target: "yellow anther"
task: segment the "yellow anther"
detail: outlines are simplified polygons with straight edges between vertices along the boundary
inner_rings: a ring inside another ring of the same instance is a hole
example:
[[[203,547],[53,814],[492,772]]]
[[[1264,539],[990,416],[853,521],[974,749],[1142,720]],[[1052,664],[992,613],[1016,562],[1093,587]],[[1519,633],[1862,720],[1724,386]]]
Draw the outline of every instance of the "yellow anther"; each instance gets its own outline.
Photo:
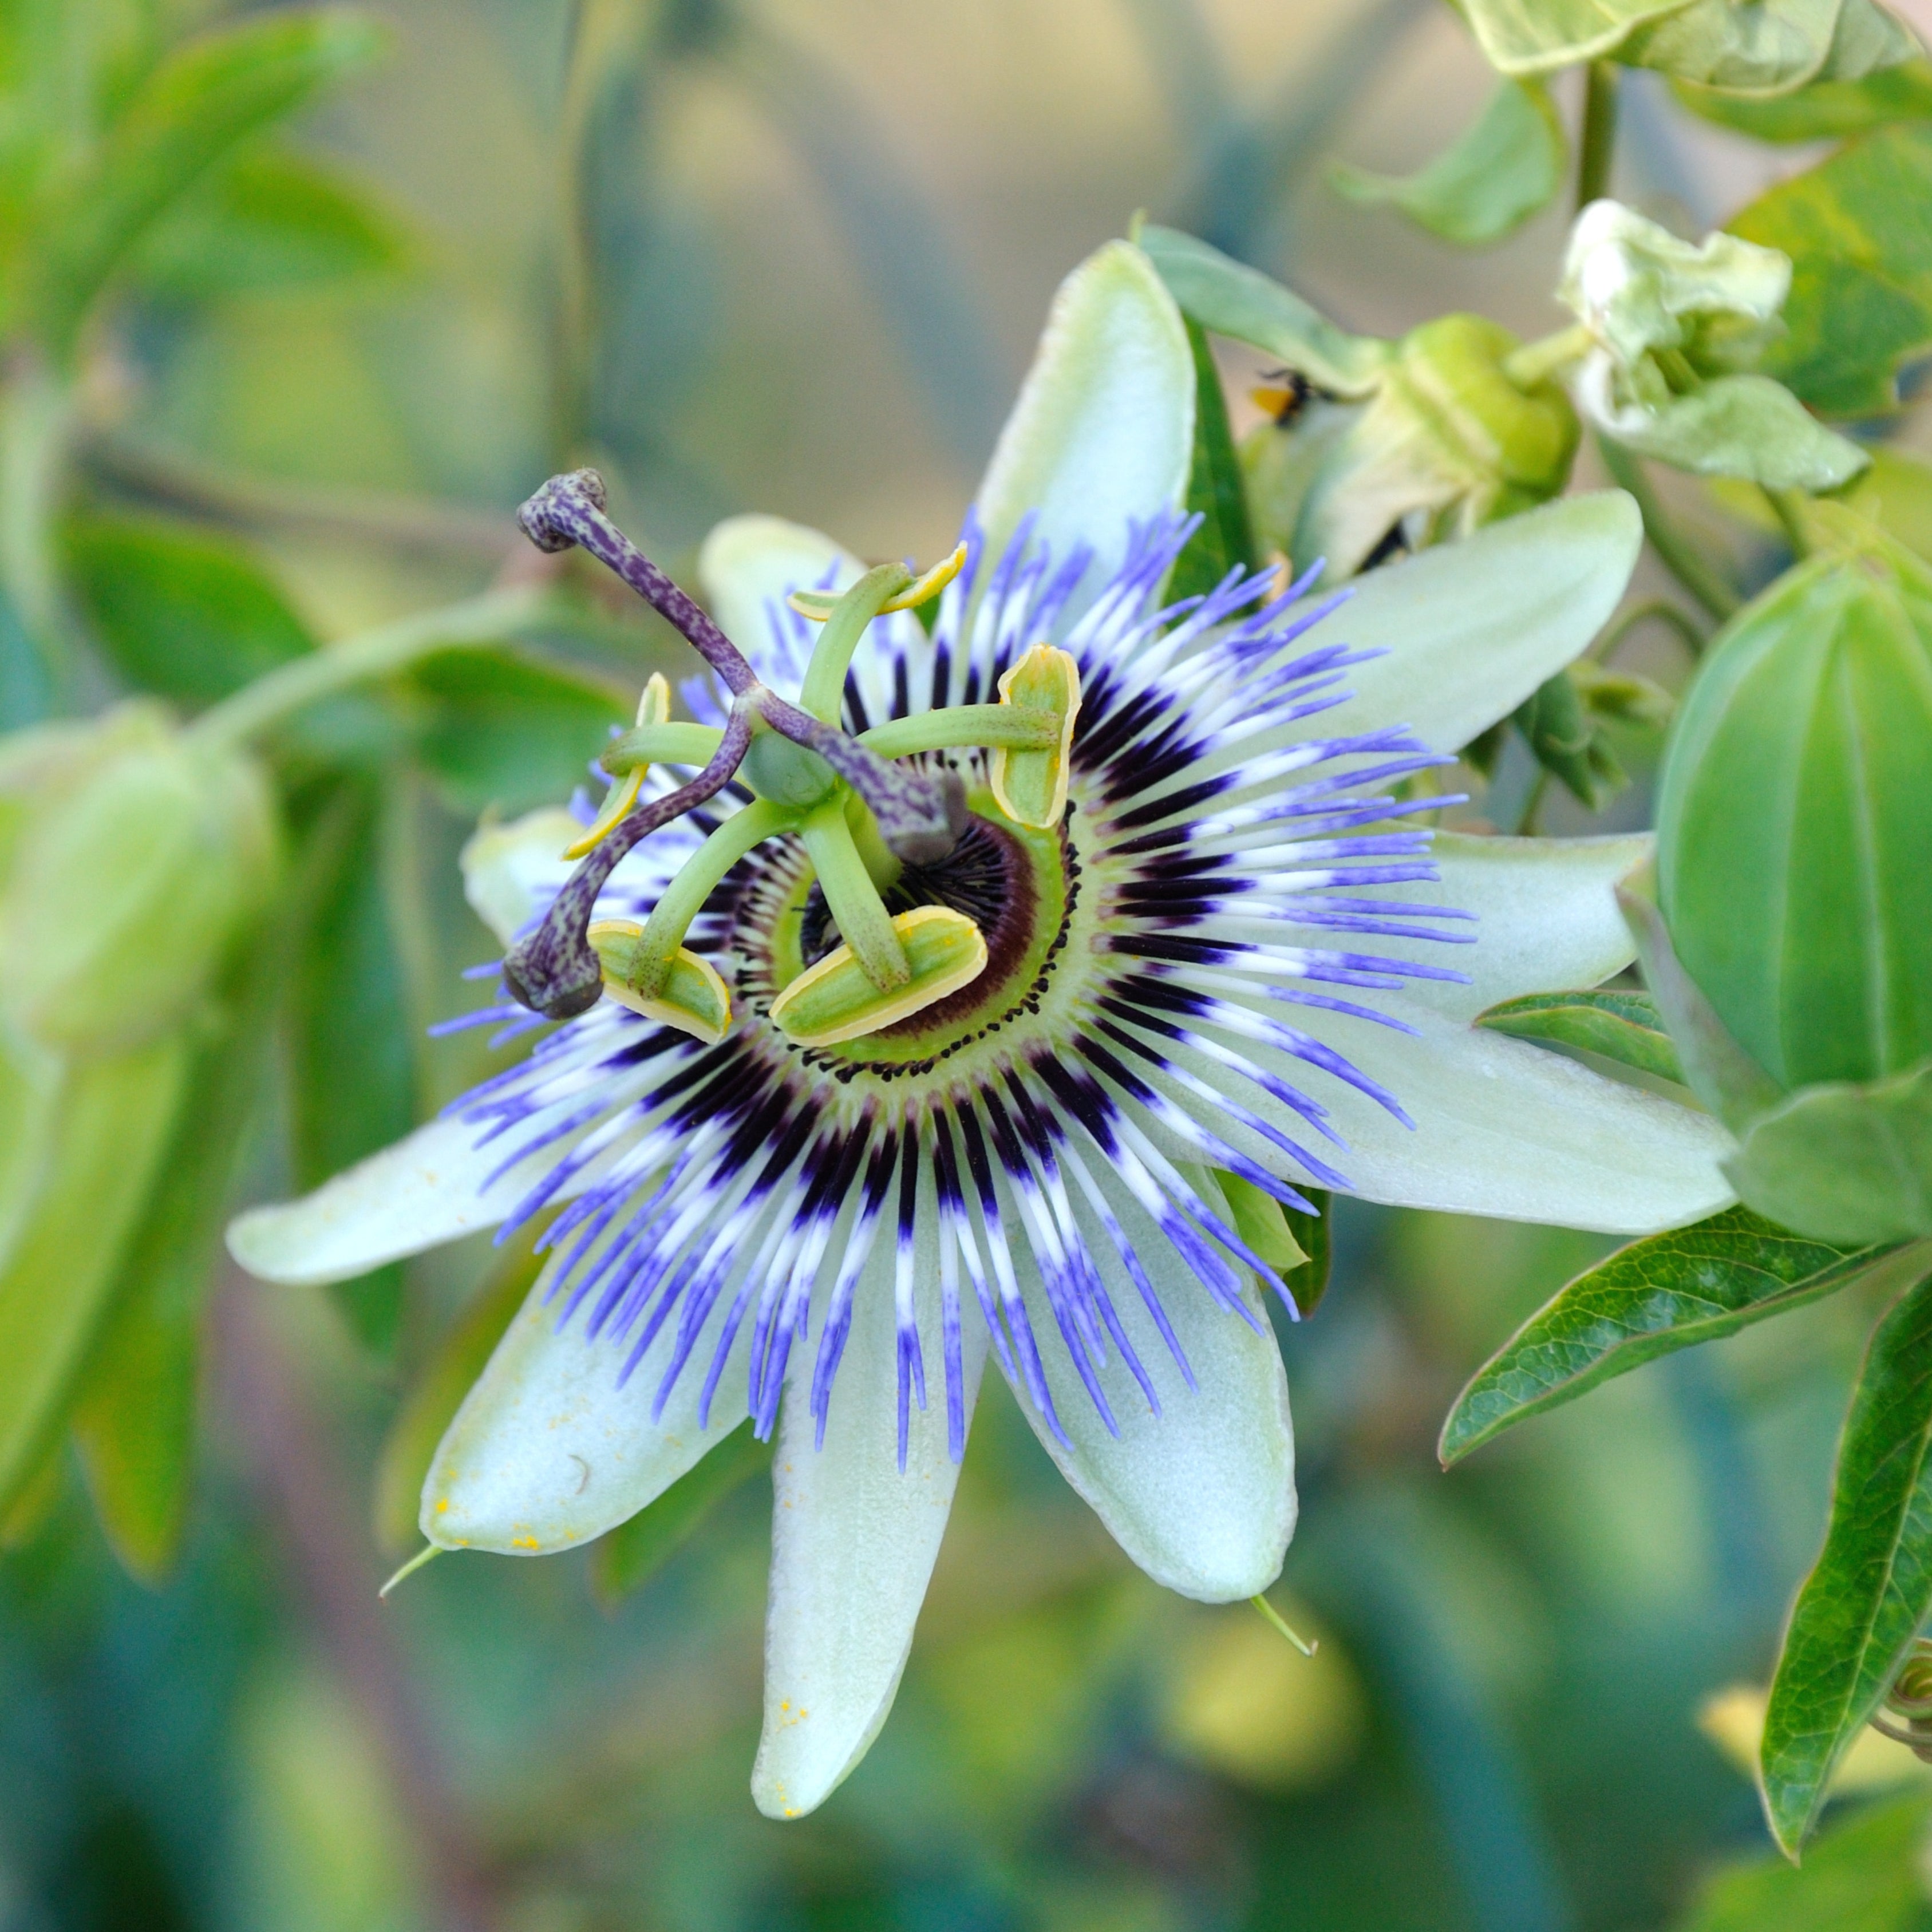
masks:
[[[593,921],[586,935],[602,962],[604,994],[642,1016],[680,1030],[710,1045],[723,1039],[732,1022],[729,990],[710,962],[681,946],[672,959],[661,988],[652,995],[640,992],[622,978],[624,962],[644,929],[639,923],[626,920]]]
[[[932,1005],[976,980],[986,968],[988,955],[984,938],[974,920],[950,908],[928,904],[898,914],[891,921],[910,968],[909,980],[890,992],[882,992],[866,974],[849,946],[840,946],[784,988],[772,1003],[770,1016],[795,1042],[805,1046],[824,1046],[877,1033]]]
[[[562,857],[573,860],[586,856],[619,821],[634,809],[649,765],[638,765],[614,783],[596,822],[563,850]],[[662,673],[654,673],[645,684],[639,700],[635,722],[639,726],[662,724],[668,721],[671,697],[668,681]]]
[[[968,555],[968,547],[963,542],[949,555],[879,608],[881,614],[917,608],[943,590],[962,570]],[[790,608],[812,622],[826,622],[840,600],[840,593],[802,591],[793,592],[787,599]]]
[[[1082,699],[1078,668],[1069,652],[1040,644],[1028,651],[1000,678],[1000,704],[1038,713],[1059,726],[1056,741],[1041,748],[998,747],[992,752],[988,775],[991,788],[1000,808],[1017,823],[1040,830],[1057,826],[1065,808],[1070,769],[1071,743]]]

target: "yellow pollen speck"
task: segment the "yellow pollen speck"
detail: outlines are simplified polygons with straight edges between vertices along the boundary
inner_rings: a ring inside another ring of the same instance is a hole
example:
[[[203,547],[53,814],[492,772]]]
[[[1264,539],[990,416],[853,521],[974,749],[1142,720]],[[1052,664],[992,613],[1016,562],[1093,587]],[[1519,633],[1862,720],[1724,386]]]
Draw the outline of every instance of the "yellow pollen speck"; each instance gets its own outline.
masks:
[[[449,1507],[449,1502],[447,1496],[439,1499],[436,1505],[436,1513],[440,1515],[447,1512]]]

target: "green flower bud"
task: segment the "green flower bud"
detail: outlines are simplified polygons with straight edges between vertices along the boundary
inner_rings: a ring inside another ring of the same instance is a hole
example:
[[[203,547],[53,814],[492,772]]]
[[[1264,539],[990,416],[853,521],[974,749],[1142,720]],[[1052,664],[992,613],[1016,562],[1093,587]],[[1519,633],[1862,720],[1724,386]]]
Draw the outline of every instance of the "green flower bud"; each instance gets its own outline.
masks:
[[[1567,482],[1579,434],[1576,418],[1560,387],[1547,378],[1520,386],[1504,366],[1520,344],[1508,329],[1478,316],[1454,314],[1428,322],[1396,343],[1366,400],[1344,406],[1318,404],[1305,423],[1286,433],[1264,427],[1244,451],[1253,508],[1263,536],[1300,562],[1325,556],[1334,577],[1352,575],[1394,530],[1414,547],[1453,538],[1556,496]]]
[[[1666,759],[1658,808],[1658,897],[1678,960],[1733,1038],[1781,1090],[1830,1082],[1869,1082],[1903,1072],[1932,1058],[1932,568],[1837,506],[1812,506],[1830,547],[1788,573],[1728,624],[1682,704]]]
[[[8,1022],[42,1045],[67,1052],[122,1049],[152,1037],[189,1012],[272,885],[278,854],[273,802],[258,768],[244,754],[202,746],[176,730],[159,707],[126,705],[87,728],[63,728],[52,740],[36,733],[10,741],[0,755],[0,1007]]]

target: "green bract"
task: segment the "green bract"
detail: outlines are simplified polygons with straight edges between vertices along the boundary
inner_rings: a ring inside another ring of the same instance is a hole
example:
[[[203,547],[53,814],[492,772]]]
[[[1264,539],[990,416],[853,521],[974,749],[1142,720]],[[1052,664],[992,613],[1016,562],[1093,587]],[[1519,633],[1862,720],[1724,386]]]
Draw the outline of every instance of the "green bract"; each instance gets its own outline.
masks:
[[[1841,1239],[1885,1239],[1931,1231],[1932,1126],[1916,1072],[1932,1062],[1932,569],[1880,531],[1837,506],[1812,512],[1830,548],[1790,572],[1727,626],[1684,704],[1665,768],[1659,804],[1658,896],[1676,966],[1708,1006],[1702,1030],[1719,1025],[1764,1080],[1729,1078],[1718,1100],[1744,1147],[1730,1169],[1750,1204],[1802,1231]]]
[[[1286,435],[1270,425],[1256,431],[1244,452],[1259,532],[1299,562],[1325,557],[1336,576],[1352,575],[1390,531],[1412,518],[1420,527],[1405,530],[1412,547],[1455,537],[1552,498],[1562,490],[1574,454],[1579,426],[1567,400],[1553,380],[1520,387],[1506,370],[1518,340],[1500,324],[1461,314],[1428,322],[1394,344],[1368,399],[1357,409],[1315,412],[1304,430]]]
[[[31,802],[0,806],[10,830],[0,850],[0,1006],[9,1024],[54,1051],[85,1052],[130,1047],[175,1024],[200,997],[244,924],[260,907],[272,878],[277,847],[273,808],[258,769],[244,755],[202,747],[176,734],[158,706],[124,706],[88,732],[61,731],[58,744],[36,733],[14,754],[26,775],[39,778]]]
[[[1836,488],[1868,462],[1863,451],[1816,422],[1794,396],[1770,378],[1749,371],[1773,335],[1791,280],[1791,262],[1783,254],[1720,232],[1693,245],[1612,200],[1598,200],[1582,211],[1573,230],[1558,293],[1595,343],[1576,369],[1573,389],[1579,409],[1606,434],[1636,451],[1699,473],[1741,476],[1770,488]]]

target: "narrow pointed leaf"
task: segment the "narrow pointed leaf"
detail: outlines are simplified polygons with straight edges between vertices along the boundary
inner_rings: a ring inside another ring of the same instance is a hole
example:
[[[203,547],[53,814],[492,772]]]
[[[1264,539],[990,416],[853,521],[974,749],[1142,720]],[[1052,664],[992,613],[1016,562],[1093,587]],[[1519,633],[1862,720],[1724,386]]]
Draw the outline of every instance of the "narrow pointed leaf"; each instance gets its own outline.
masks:
[[[1376,338],[1350,335],[1280,284],[1180,231],[1150,225],[1142,230],[1139,241],[1186,316],[1208,329],[1259,349],[1306,376],[1322,391],[1346,399],[1367,395],[1394,352],[1392,345]]]
[[[1204,520],[1175,565],[1167,593],[1172,599],[1203,594],[1220,583],[1232,568],[1255,568],[1259,562],[1249,515],[1243,471],[1232,440],[1220,377],[1204,332],[1191,318],[1186,324],[1196,371],[1196,406],[1192,458],[1186,508]]]
[[[1932,1276],[1926,1277],[1897,1304],[1875,1330],[1840,1440],[1826,1543],[1794,1605],[1768,1704],[1761,1756],[1762,1786],[1769,1824],[1781,1847],[1795,1857],[1815,1821],[1834,1766],[1876,1708],[1932,1606]]]
[[[1571,1281],[1478,1371],[1456,1401],[1442,1432],[1438,1452],[1446,1467],[1517,1422],[1572,1400],[1606,1381],[1666,1354],[1733,1334],[1742,1328],[1814,1300],[1885,1269],[1886,1275],[1932,1263],[1932,1248],[1849,1250],[1798,1236],[1742,1208],[1729,1208],[1695,1224],[1631,1244]]]
[[[1582,1049],[1662,1078],[1682,1082],[1684,1077],[1674,1046],[1650,996],[1634,991],[1589,990],[1533,994],[1501,1002],[1479,1015],[1475,1023],[1520,1038],[1541,1040]]]

